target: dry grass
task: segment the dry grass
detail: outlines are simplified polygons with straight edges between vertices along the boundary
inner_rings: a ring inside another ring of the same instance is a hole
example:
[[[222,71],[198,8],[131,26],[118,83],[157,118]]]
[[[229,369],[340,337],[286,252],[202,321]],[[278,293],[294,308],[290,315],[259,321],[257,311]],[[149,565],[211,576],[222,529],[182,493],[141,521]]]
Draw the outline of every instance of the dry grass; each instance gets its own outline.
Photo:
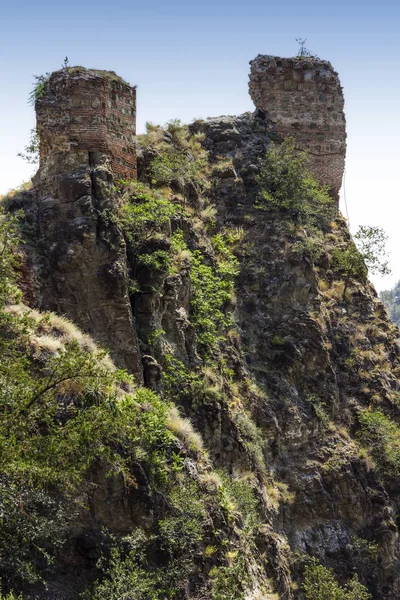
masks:
[[[360,447],[358,450],[358,455],[359,459],[363,462],[366,468],[367,472],[372,471],[374,470],[376,466],[374,461],[373,459],[366,448]]]
[[[5,311],[10,314],[14,316],[23,316],[28,314],[34,321],[39,321],[44,316],[40,312],[34,309],[31,309],[25,305],[21,304],[15,304],[11,305],[7,305],[5,308]]]
[[[201,475],[200,474],[200,479],[203,485],[205,485],[208,490],[213,491],[220,489],[223,485],[222,479],[221,478],[216,472],[212,471],[211,472],[207,472]]]
[[[181,417],[177,408],[174,406],[171,408],[167,418],[166,424],[167,428],[171,431],[191,450],[197,453],[204,453],[204,446],[202,438],[200,434],[194,430],[192,423],[187,419]]]
[[[37,336],[35,335],[30,337],[30,341],[35,351],[35,354],[41,354],[43,353],[53,355],[57,355],[64,347],[61,340],[58,338],[53,337],[49,335]]]
[[[91,353],[96,352],[98,348],[93,340],[89,335],[82,332],[79,328],[66,318],[51,312],[42,313],[35,309],[32,309],[22,304],[16,305],[9,305],[4,309],[14,316],[27,316],[35,322],[38,326],[36,331],[31,335],[31,341],[33,346],[37,352],[41,351],[50,354],[56,354],[64,347],[75,342],[77,342],[82,350]],[[99,364],[108,371],[115,371],[115,366],[108,353],[99,359]]]
[[[60,395],[72,397],[77,397],[81,396],[84,392],[86,388],[85,384],[81,381],[78,381],[73,379],[69,379],[57,385],[57,390]]]
[[[344,285],[344,281],[334,281],[329,289],[325,290],[324,293],[325,297],[332,299],[340,299],[343,297]]]
[[[194,217],[192,220],[192,228],[194,232],[200,235],[204,232],[204,221],[197,217]]]
[[[290,505],[294,503],[295,499],[295,493],[289,491],[288,485],[282,482],[272,480],[266,487],[265,491],[266,491],[267,498],[271,501],[273,507],[278,510],[281,502],[285,503]]]
[[[320,278],[318,282],[318,289],[322,292],[324,292],[328,290],[329,288],[329,282],[326,280],[322,278]]]
[[[200,215],[199,215],[203,222],[207,223],[214,222],[216,217],[217,211],[214,206],[210,205],[208,205],[200,211]]]
[[[227,337],[232,343],[240,341],[240,335],[239,331],[235,328],[230,328],[232,329],[229,329],[226,335],[227,335]]]
[[[150,122],[146,122],[146,134],[137,135],[137,139],[140,145],[146,148],[153,147],[157,147],[163,142],[164,138],[164,130],[160,125],[156,125]]]
[[[217,162],[212,165],[213,171],[217,171],[218,172],[223,171],[230,167],[234,168],[233,167],[233,160],[222,155],[217,155],[216,160],[217,158]]]
[[[48,317],[51,330],[56,335],[60,336],[63,340],[65,344],[71,343],[77,341],[81,348],[89,352],[94,352],[96,349],[96,345],[90,336],[84,333],[75,325],[70,321],[65,318],[55,314],[56,313],[46,313],[46,317]]]
[[[179,251],[172,256],[172,264],[173,270],[178,272],[183,269],[186,269],[190,267],[191,263],[192,256],[190,250],[184,249]]]
[[[249,378],[246,378],[245,383],[245,388],[249,394],[256,396],[256,397],[261,399],[268,400],[268,396],[264,390],[259,386],[259,384]]]

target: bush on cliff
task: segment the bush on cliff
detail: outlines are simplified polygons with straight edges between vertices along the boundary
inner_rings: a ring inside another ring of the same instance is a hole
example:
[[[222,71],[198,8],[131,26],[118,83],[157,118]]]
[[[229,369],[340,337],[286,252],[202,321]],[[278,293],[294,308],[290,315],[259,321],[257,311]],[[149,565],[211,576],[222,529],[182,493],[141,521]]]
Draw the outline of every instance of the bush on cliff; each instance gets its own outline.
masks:
[[[339,585],[334,575],[333,570],[325,567],[318,562],[314,557],[306,566],[303,581],[303,589],[305,600],[370,600],[371,596],[366,587],[359,582],[357,575],[354,576],[351,581],[343,587]]]
[[[269,146],[265,157],[260,160],[260,170],[257,180],[260,191],[256,204],[257,208],[267,210],[282,210],[289,213],[300,222],[318,225],[325,225],[338,212],[335,204],[328,192],[328,188],[319,184],[315,177],[307,168],[307,154],[295,148],[295,139],[289,137],[284,140],[282,144],[276,144],[272,142]]]
[[[369,450],[375,462],[378,473],[384,477],[398,477],[400,474],[400,428],[391,418],[379,410],[373,411],[364,410],[359,413],[358,418],[360,429],[357,435],[360,443]]]

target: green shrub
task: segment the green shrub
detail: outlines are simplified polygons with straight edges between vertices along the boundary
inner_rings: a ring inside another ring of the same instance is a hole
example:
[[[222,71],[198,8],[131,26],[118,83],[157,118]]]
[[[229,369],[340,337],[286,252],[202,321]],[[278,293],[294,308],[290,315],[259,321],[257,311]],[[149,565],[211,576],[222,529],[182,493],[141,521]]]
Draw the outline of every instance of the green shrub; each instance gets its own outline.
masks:
[[[199,177],[199,172],[204,165],[194,160],[192,156],[183,150],[181,153],[170,153],[164,152],[156,157],[151,163],[149,169],[149,173],[152,185],[157,186],[169,186],[175,182],[179,184],[181,191],[183,192],[184,200],[188,200],[188,194],[187,187],[189,182],[196,182]]]
[[[38,164],[39,162],[40,139],[36,129],[31,129],[30,133],[29,142],[25,147],[23,152],[18,152],[17,156],[21,158],[30,164]]]
[[[237,262],[233,255],[223,254],[217,261],[215,266],[206,264],[204,257],[200,251],[196,250],[192,254],[190,277],[192,286],[192,293],[190,311],[190,318],[196,331],[198,344],[203,355],[209,355],[214,352],[221,337],[223,330],[232,324],[232,315],[229,309],[233,299],[234,279],[237,272]]]
[[[240,433],[243,437],[246,448],[252,458],[255,466],[260,474],[266,474],[266,468],[263,450],[265,443],[264,436],[262,430],[258,428],[251,418],[242,410],[240,410],[234,415],[234,419]]]
[[[38,100],[44,97],[49,79],[50,79],[51,73],[48,72],[44,75],[34,76],[34,86],[32,90],[29,95],[29,102],[34,106]]]
[[[343,587],[340,586],[335,577],[332,569],[329,569],[320,564],[314,557],[305,567],[304,577],[302,586],[305,600],[370,600],[371,596],[366,587],[361,584],[358,579],[356,574],[350,582]]]
[[[332,253],[332,266],[335,271],[339,271],[343,276],[346,282],[348,282],[350,278],[354,278],[362,282],[366,281],[368,273],[368,270],[361,254],[354,243],[352,242],[345,248],[335,248]]]
[[[151,189],[142,183],[136,182],[121,182],[126,184],[127,188],[123,192],[122,203],[119,214],[119,221],[123,229],[125,235],[131,244],[135,252],[139,253],[145,243],[153,237],[164,226],[168,224],[172,216],[178,212],[179,207],[166,198],[162,193]]]
[[[330,420],[327,412],[327,408],[326,403],[317,397],[313,395],[307,395],[304,400],[312,407],[313,411],[321,426],[322,430],[326,430],[328,428]]]
[[[276,209],[287,212],[300,221],[306,223],[320,225],[326,225],[337,212],[334,201],[329,195],[327,187],[321,186],[307,168],[307,155],[303,152],[295,149],[295,138],[286,138],[280,146],[272,142],[267,150],[266,157],[260,161],[260,172],[256,180],[261,190],[255,207],[266,210]]]
[[[100,564],[103,574],[91,589],[84,594],[85,598],[92,600],[131,598],[138,600],[164,600],[175,597],[188,576],[197,570],[199,558],[203,552],[202,542],[205,534],[206,518],[205,500],[197,483],[188,479],[187,473],[180,473],[178,480],[171,478],[163,484],[162,490],[166,503],[164,517],[159,520],[156,534],[148,536],[138,528],[133,534],[121,540],[111,540],[112,548],[110,557],[104,556]],[[162,564],[156,559],[157,564],[151,563],[151,557],[162,555]]]
[[[244,600],[246,596],[245,591],[246,586],[250,583],[251,579],[246,568],[246,562],[243,555],[237,555],[227,560],[229,564],[214,567],[210,570],[211,586],[211,594],[213,600]]]
[[[147,246],[150,240],[169,234],[170,224],[170,219],[180,211],[179,205],[173,203],[159,191],[153,190],[141,183],[137,182],[121,181],[122,200],[117,220],[127,242],[128,250],[133,263],[132,274],[133,282],[131,286],[132,294],[141,290],[136,281],[137,269],[141,265],[155,271],[169,271],[171,263],[170,251],[162,249],[152,249],[150,252]]]
[[[189,183],[194,184],[203,188],[207,187],[207,181],[204,176],[208,163],[208,154],[202,147],[201,143],[204,136],[200,134],[190,134],[188,126],[176,119],[168,122],[164,128],[150,123],[146,123],[147,134],[139,136],[140,143],[146,147],[150,147],[157,151],[157,155],[151,162],[148,168],[148,174],[151,184],[157,187],[177,184],[183,194],[184,201],[188,199]]]
[[[314,227],[309,227],[308,230],[309,237],[306,237],[302,240],[296,243],[293,247],[293,251],[300,259],[307,258],[312,264],[316,264],[320,260],[324,253],[323,239],[319,230]]]
[[[54,561],[54,550],[59,548],[64,541],[67,524],[76,514],[76,507],[72,504],[67,505],[63,498],[51,492],[34,488],[17,479],[0,474],[0,573],[7,583],[19,585],[21,580],[34,583],[40,580]]]
[[[13,216],[6,215],[2,207],[0,207],[0,308],[2,308],[6,302],[16,302],[20,300],[21,294],[17,286],[18,280],[17,269],[20,265],[19,243],[20,239],[18,223],[22,216],[21,211]]]
[[[373,274],[388,275],[390,271],[387,260],[385,260],[387,255],[385,245],[388,237],[380,227],[360,226],[354,237],[355,243],[352,240],[345,248],[335,248],[332,253],[332,265],[333,269],[340,272],[344,278],[345,283],[343,293],[343,298],[345,298],[347,289],[351,279],[353,278],[365,284],[369,272]]]
[[[247,540],[250,540],[255,529],[260,523],[260,519],[259,504],[252,487],[249,481],[231,478],[223,471],[218,472],[223,484],[219,491],[220,501],[226,512],[229,519],[233,519],[235,515],[240,518],[243,531],[246,535]]]
[[[7,594],[2,594],[0,591],[0,600],[22,600],[22,595],[20,595],[16,596],[13,591],[11,591]]]
[[[49,318],[31,317],[29,311],[16,308],[14,312],[0,307],[0,403],[2,414],[0,425],[0,476],[1,498],[0,537],[2,548],[12,548],[13,552],[0,552],[0,575],[8,581],[34,581],[40,578],[51,563],[55,551],[63,541],[66,526],[85,487],[88,471],[95,465],[101,465],[105,473],[123,476],[127,484],[133,483],[130,472],[131,462],[139,459],[153,482],[166,480],[171,448],[177,440],[165,425],[170,406],[149,390],[142,388],[134,390],[132,380],[125,372],[111,369],[104,352],[94,349],[94,343],[88,350],[72,338],[61,343],[57,338],[41,334],[49,328]],[[121,384],[132,389],[131,393],[122,393]],[[69,502],[68,516],[64,508],[64,497]],[[44,338],[47,342],[44,349],[40,345]]]
[[[357,434],[358,441],[369,450],[376,464],[376,468],[381,475],[387,477],[396,477],[400,475],[400,429],[396,423],[389,417],[385,415],[380,411],[370,411],[364,410],[359,413],[358,418],[360,429]]]
[[[286,339],[281,336],[277,334],[275,334],[272,339],[271,342],[273,346],[277,347],[281,347],[285,345],[286,343]]]
[[[141,529],[136,529],[132,535],[123,539],[112,547],[109,558],[103,558],[99,565],[103,570],[103,576],[96,582],[91,590],[87,590],[82,596],[86,600],[118,600],[134,598],[136,600],[164,600],[175,597],[165,584],[165,572],[162,568],[154,569],[149,568],[146,552],[152,541]]]

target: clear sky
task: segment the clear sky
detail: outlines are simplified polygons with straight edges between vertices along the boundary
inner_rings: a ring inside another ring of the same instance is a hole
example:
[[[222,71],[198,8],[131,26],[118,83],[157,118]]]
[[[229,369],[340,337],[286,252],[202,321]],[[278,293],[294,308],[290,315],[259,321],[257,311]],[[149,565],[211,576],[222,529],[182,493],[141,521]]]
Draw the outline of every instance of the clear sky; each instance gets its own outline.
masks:
[[[247,90],[249,63],[258,53],[291,56],[297,53],[296,37],[307,38],[307,48],[322,58],[330,60],[339,73],[344,90],[348,133],[346,192],[352,232],[361,224],[382,226],[388,234],[393,276],[373,279],[379,289],[390,287],[400,276],[399,198],[400,194],[400,123],[399,114],[400,80],[400,3],[395,0],[330,0],[275,1],[267,0],[204,0],[197,2],[178,0],[66,0],[0,0],[0,193],[18,185],[32,176],[32,168],[15,155],[25,146],[35,121],[33,108],[26,102],[35,76],[61,68],[65,55],[72,65],[114,70],[130,83],[138,85],[138,131],[142,132],[146,121],[162,123],[174,117],[188,123],[195,118],[240,113],[254,109]]]

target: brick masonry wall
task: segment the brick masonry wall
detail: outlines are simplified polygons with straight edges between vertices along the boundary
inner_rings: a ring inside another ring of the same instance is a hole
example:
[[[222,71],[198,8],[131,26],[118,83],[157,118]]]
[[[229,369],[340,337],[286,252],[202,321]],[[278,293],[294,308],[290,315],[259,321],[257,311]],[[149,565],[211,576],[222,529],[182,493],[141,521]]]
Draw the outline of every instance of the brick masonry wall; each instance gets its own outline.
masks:
[[[46,86],[45,95],[36,102],[37,129],[40,139],[40,164],[42,168],[49,154],[57,152],[70,152],[86,150],[90,152],[102,152],[110,156],[112,171],[119,176],[129,178],[136,178],[136,89],[127,84],[113,72],[90,70],[78,67],[60,70],[52,74]]]
[[[291,136],[295,138],[297,147],[308,152],[310,167],[320,181],[330,186],[333,196],[338,199],[344,171],[346,147],[346,128],[344,112],[344,99],[338,75],[329,62],[313,59],[301,60],[297,58],[288,59],[264,55],[259,55],[250,63],[251,67],[249,86],[250,95],[257,109],[264,111],[276,133],[283,138]]]

